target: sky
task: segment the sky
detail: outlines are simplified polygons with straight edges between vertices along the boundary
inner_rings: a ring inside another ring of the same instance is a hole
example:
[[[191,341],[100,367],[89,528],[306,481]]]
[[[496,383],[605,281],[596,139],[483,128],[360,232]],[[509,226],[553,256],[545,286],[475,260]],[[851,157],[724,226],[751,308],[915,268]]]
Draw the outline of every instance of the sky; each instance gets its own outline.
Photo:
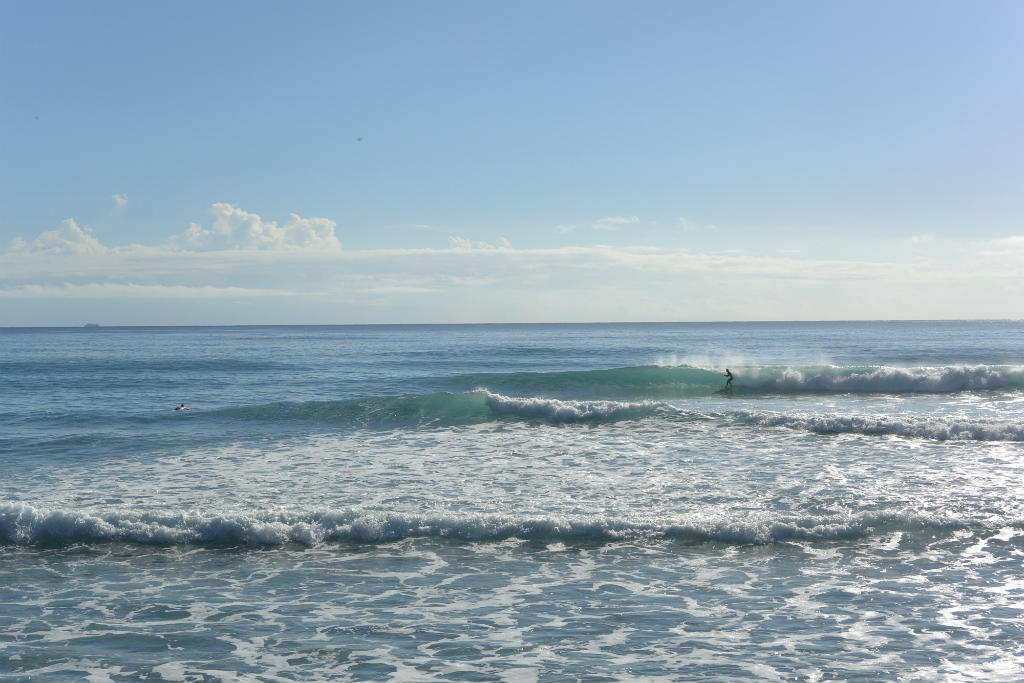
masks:
[[[454,2],[40,2],[0,4],[0,326],[427,323],[1024,318],[1024,4],[1016,1],[700,2]]]

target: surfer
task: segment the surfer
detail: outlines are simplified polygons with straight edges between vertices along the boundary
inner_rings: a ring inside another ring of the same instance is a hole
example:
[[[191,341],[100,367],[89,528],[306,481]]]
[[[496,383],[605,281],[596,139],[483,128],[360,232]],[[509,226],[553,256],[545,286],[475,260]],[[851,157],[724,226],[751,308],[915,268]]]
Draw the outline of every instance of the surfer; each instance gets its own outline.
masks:
[[[190,409],[183,403],[173,409],[176,411],[186,411]]]
[[[727,367],[724,375],[727,379],[724,389],[731,389],[731,385],[733,381],[733,375]]]

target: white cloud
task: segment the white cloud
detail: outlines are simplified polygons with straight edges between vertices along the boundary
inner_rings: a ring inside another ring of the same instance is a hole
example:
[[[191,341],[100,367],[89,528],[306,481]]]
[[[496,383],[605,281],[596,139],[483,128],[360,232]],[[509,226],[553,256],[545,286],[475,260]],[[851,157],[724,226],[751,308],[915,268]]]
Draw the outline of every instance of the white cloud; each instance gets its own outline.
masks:
[[[463,251],[474,250],[504,250],[511,249],[511,244],[506,238],[501,237],[498,245],[494,245],[483,241],[474,241],[457,236],[449,236],[448,240],[451,249]]]
[[[1014,235],[992,241],[998,247],[1002,247],[1016,249],[1024,248],[1024,235]]]
[[[439,292],[437,288],[396,285],[391,285],[383,284],[379,286],[365,288],[357,291],[359,294],[370,295],[414,294],[427,294]]]
[[[683,232],[691,232],[699,230],[705,231],[712,230],[717,230],[717,226],[713,224],[706,224],[702,225],[692,221],[684,217],[678,217],[677,223]]]
[[[596,230],[600,230],[611,231],[616,230],[625,225],[636,224],[640,222],[639,216],[611,216],[601,218],[596,221],[592,227]]]
[[[60,286],[48,285],[25,285],[9,288],[0,288],[0,299],[196,299],[204,299],[236,297],[295,296],[298,292],[283,290],[204,286],[164,285],[144,285],[128,283],[92,283],[78,284],[66,283]]]
[[[604,231],[615,231],[625,225],[636,224],[640,223],[639,217],[635,216],[608,216],[596,220],[588,226],[593,230]],[[555,226],[555,231],[560,234],[572,232],[578,229],[587,227],[586,224],[581,225],[579,224],[571,223],[569,224],[559,224]]]
[[[101,254],[106,252],[107,248],[91,235],[91,230],[87,227],[83,228],[78,225],[74,219],[70,218],[62,221],[60,229],[45,232],[39,235],[31,244],[20,238],[15,238],[10,247],[11,251],[20,252],[37,252],[53,254]]]
[[[351,251],[340,250],[331,220],[294,217],[282,227],[228,204],[217,204],[210,228],[196,225],[160,246],[105,246],[71,220],[31,241],[17,240],[0,257],[0,318],[8,324],[47,323],[33,311],[61,310],[72,323],[88,311],[91,319],[112,320],[102,312],[121,310],[123,323],[258,322],[435,322],[735,319],[809,319],[887,317],[1024,317],[1024,280],[1021,276],[1024,235],[970,243],[919,259],[899,248],[879,250],[888,260],[820,259],[776,252],[772,255],[649,246],[568,246],[553,248],[516,248],[504,237],[489,243],[452,235],[446,248],[399,248]]]
[[[210,208],[215,220],[209,230],[194,222],[184,233],[174,236],[168,241],[168,245],[174,248],[191,251],[242,250],[287,250],[300,249],[337,251],[342,247],[335,233],[336,224],[327,218],[303,218],[293,213],[285,226],[279,226],[275,221],[264,221],[259,215],[245,211],[228,203],[216,203]]]
[[[117,209],[121,209],[127,205],[128,201],[127,196],[123,194],[115,194],[111,196],[115,202]]]
[[[923,233],[921,234],[913,235],[906,240],[908,243],[916,245],[926,244],[932,242],[935,236],[931,233]]]
[[[1021,260],[1024,255],[1024,235],[1012,235],[1006,237],[988,240],[982,243],[981,248],[978,252],[978,256],[982,257],[990,264],[996,264],[1005,263],[1016,264],[1019,273],[1024,264]]]

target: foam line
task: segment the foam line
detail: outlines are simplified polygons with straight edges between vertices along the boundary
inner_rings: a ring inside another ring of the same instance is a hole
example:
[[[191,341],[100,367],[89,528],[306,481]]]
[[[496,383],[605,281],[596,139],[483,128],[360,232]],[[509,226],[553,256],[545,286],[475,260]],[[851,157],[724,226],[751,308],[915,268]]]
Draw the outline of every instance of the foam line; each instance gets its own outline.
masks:
[[[822,540],[860,537],[883,531],[948,530],[991,521],[895,510],[847,515],[794,516],[790,514],[740,513],[709,509],[669,519],[622,519],[580,516],[532,516],[469,514],[418,514],[350,509],[303,512],[252,511],[248,513],[186,510],[166,511],[45,509],[20,502],[0,502],[0,543],[24,545],[64,545],[72,543],[128,542],[165,545],[201,543],[258,546],[278,546],[295,543],[311,546],[334,542],[373,543],[423,537],[464,541],[490,541],[514,538],[572,541],[596,541],[671,539],[693,542],[716,541],[743,544],[762,544],[793,540]],[[996,526],[1021,523],[996,520]]]
[[[792,414],[752,411],[738,411],[737,415],[742,422],[771,427],[783,427],[820,434],[859,434],[877,436],[893,435],[902,437],[941,440],[1024,442],[1024,424],[991,420],[945,417],[879,416]]]
[[[374,427],[393,427],[427,425],[447,426],[482,423],[500,419],[514,419],[545,422],[553,424],[637,419],[669,409],[666,405],[651,401],[632,402],[564,400],[539,397],[512,397],[482,389],[458,394],[443,392],[433,394],[380,397],[342,401],[321,401],[298,403],[276,403],[211,411],[208,416],[253,420],[304,420]]]

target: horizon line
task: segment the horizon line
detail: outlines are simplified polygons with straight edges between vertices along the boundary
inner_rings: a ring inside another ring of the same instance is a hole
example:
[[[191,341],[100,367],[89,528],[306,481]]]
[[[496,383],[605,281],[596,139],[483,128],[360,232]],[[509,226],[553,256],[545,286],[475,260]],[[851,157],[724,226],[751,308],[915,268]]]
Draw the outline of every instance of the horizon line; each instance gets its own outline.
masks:
[[[852,318],[848,319],[810,319],[718,320],[662,321],[586,321],[564,322],[499,322],[379,323],[209,323],[187,324],[109,324],[88,323],[77,325],[0,325],[0,330],[48,329],[52,330],[109,329],[138,329],[211,328],[281,327],[447,327],[470,326],[535,326],[558,325],[651,325],[780,324],[830,324],[853,323],[971,323],[1024,322],[1022,318],[921,318],[887,319]]]

